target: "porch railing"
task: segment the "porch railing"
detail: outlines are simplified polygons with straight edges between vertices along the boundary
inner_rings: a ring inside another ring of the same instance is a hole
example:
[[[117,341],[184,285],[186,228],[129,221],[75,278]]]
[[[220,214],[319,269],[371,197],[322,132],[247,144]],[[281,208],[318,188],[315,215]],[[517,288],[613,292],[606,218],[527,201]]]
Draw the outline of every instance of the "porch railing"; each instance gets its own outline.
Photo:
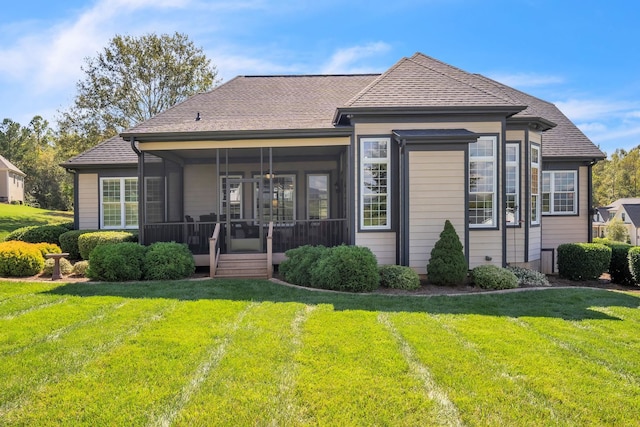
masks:
[[[160,241],[173,241],[187,244],[191,252],[195,255],[209,254],[209,242],[217,223],[215,222],[169,222],[167,223],[161,223],[145,224],[144,229],[144,244],[151,244]],[[220,245],[223,246],[224,242],[224,233],[220,233]]]
[[[286,250],[305,245],[321,245],[330,247],[348,243],[347,223],[346,219],[328,219],[324,220],[302,220],[274,222],[273,227],[273,252],[285,252]]]

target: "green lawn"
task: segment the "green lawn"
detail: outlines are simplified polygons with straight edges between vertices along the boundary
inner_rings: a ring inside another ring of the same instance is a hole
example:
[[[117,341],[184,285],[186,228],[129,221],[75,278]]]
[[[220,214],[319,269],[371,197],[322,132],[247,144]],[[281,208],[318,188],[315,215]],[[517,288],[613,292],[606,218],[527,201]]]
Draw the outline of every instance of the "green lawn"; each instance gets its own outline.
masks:
[[[637,425],[640,414],[640,297],[628,293],[577,289],[427,298],[331,294],[294,289],[263,281],[206,280],[159,283],[113,284],[0,282],[0,425],[136,426],[353,425],[425,426],[434,425],[542,426],[557,425]]]
[[[73,212],[66,212],[45,210],[22,205],[13,205],[4,203],[0,203],[0,241],[4,241],[4,238],[12,231],[18,228],[26,226],[50,224],[66,222],[74,222]]]

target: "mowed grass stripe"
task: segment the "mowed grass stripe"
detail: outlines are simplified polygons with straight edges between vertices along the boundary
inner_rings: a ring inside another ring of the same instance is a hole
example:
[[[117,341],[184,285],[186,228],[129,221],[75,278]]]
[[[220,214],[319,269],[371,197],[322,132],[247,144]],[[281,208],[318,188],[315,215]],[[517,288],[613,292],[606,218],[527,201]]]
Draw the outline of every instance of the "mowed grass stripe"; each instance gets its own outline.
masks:
[[[377,320],[384,325],[390,332],[397,342],[408,365],[412,373],[422,382],[429,397],[434,401],[437,406],[437,414],[440,425],[453,426],[462,426],[463,424],[456,406],[449,398],[447,394],[433,379],[433,377],[427,366],[422,363],[416,356],[413,349],[390,321],[388,313],[380,313]]]
[[[55,384],[69,376],[78,372],[85,366],[124,342],[128,338],[132,337],[159,320],[176,306],[176,302],[168,300],[163,301],[137,300],[123,305],[118,305],[98,322],[88,323],[68,334],[62,340],[46,341],[30,347],[16,356],[11,355],[0,358],[0,395],[0,418],[5,419],[9,411],[22,410],[29,406],[29,402],[41,393],[45,387],[55,388]],[[113,301],[110,297],[105,299],[105,303]]]
[[[438,423],[438,409],[425,391],[422,383],[412,375],[399,347],[392,336],[377,320],[377,313],[366,311],[334,311],[333,305],[320,305],[304,324],[301,351],[297,354],[298,372],[296,391],[300,404],[306,409],[305,419],[312,425],[433,425]]]
[[[0,284],[0,302],[10,298],[22,295],[26,295],[46,292],[61,286],[61,282],[56,282],[52,281],[46,282],[22,282],[2,281]]]
[[[281,380],[287,368],[291,363],[296,331],[292,327],[299,312],[304,308],[303,304],[262,302],[245,316],[235,332],[229,339],[224,356],[219,358],[216,367],[202,383],[199,389],[175,419],[175,425],[214,425],[218,426],[255,425],[298,425],[290,421],[279,412],[281,401],[292,401],[289,395],[282,395]]]
[[[562,424],[583,425],[627,425],[635,423],[640,417],[640,389],[635,385],[620,381],[618,376],[600,364],[587,360],[530,330],[502,317],[493,317],[489,322],[485,316],[469,315],[448,318],[450,325],[463,336],[479,348],[487,360],[499,361],[507,366],[511,375],[522,378],[529,388],[536,393],[542,395],[552,403],[556,421]]]
[[[31,424],[43,420],[51,420],[52,424],[65,425],[125,425],[130,426],[145,425],[165,412],[204,359],[208,348],[223,340],[238,316],[248,306],[249,302],[215,301],[175,302],[176,308],[161,319],[135,336],[126,338],[122,344],[110,350],[86,365],[82,371],[66,377],[52,387],[46,387],[39,391],[30,404],[9,415],[8,419],[17,424]],[[166,300],[156,300],[160,303]]]
[[[389,315],[389,319],[403,339],[410,345],[416,358],[428,368],[437,387],[444,392],[457,408],[461,420],[464,425],[528,425],[535,426],[546,425],[553,417],[553,413],[547,402],[530,392],[519,378],[509,375],[502,363],[486,359],[477,347],[449,329],[446,324],[448,318],[461,315],[432,315],[425,313],[395,313]]]
[[[53,297],[47,294],[38,293],[34,294],[23,294],[8,298],[0,301],[0,318],[16,315],[14,313],[22,312],[29,309],[46,304],[49,304],[54,301],[65,298],[63,296]]]

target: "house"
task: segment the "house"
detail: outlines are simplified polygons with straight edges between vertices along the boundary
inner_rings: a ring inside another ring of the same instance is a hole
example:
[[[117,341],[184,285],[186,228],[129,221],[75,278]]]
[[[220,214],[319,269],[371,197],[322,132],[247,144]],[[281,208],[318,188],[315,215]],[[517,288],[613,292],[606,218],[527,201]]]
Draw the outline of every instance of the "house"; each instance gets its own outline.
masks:
[[[591,167],[606,156],[554,105],[477,74],[472,74],[419,53],[401,60],[383,74],[239,76],[209,92],[199,94],[62,164],[75,174],[75,212],[78,228],[136,228],[143,243],[172,240],[188,243],[198,264],[215,266],[218,253],[268,252],[278,264],[285,250],[304,244],[355,244],[370,247],[381,264],[406,264],[423,274],[433,247],[447,219],[452,222],[463,244],[469,266],[517,264],[552,271],[555,249],[561,243],[591,240]],[[216,240],[209,240],[218,224]]]
[[[1,155],[0,156],[0,202],[11,203],[15,203],[24,204],[24,179],[26,174],[16,167],[8,160]]]
[[[594,215],[593,222],[593,233],[594,237],[606,237],[606,229],[612,219],[617,219],[624,223],[627,228],[630,243],[636,246],[640,244],[640,198],[623,198],[615,201],[609,205],[604,207],[598,207]]]

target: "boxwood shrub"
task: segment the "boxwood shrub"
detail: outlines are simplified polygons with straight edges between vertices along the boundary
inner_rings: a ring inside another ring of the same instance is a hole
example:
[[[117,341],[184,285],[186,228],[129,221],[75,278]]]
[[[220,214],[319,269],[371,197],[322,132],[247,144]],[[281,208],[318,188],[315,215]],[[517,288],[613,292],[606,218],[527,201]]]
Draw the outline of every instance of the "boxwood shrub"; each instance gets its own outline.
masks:
[[[321,245],[317,246],[305,245],[300,247],[288,250],[285,253],[287,259],[279,265],[279,271],[285,281],[301,286],[312,286],[312,276],[311,272],[321,258],[329,249]]]
[[[86,272],[86,276],[93,280],[110,281],[123,281],[140,280],[143,276],[143,265],[146,247],[133,242],[123,242],[119,243],[97,245],[91,253],[89,261],[89,267]]]
[[[52,243],[58,245],[60,244],[59,237],[60,235],[69,231],[67,228],[61,225],[42,225],[40,226],[31,226],[19,228],[8,235],[5,239],[6,241],[13,240],[18,240],[31,243],[36,243],[43,242]]]
[[[90,259],[90,255],[95,247],[102,245],[126,242],[133,242],[137,241],[137,235],[131,232],[125,231],[95,231],[97,232],[85,233],[78,236],[78,246],[80,255],[82,259],[86,260]]]
[[[46,260],[46,254],[53,253],[62,253],[62,252],[61,248],[57,245],[49,243],[43,242],[45,243],[35,243],[36,247],[40,250],[42,255]]]
[[[471,274],[473,282],[480,288],[497,290],[504,289],[510,289],[518,287],[518,279],[515,274],[508,270],[494,265],[482,265],[474,268]]]
[[[23,277],[36,275],[42,271],[45,261],[40,248],[35,244],[19,241],[0,242],[0,276],[7,277]]]
[[[508,266],[507,270],[511,271],[518,279],[518,286],[550,286],[547,276],[541,272],[517,266]]]
[[[411,267],[396,265],[384,265],[379,267],[380,279],[380,286],[393,289],[414,290],[420,288],[420,280],[418,274]]]
[[[558,268],[560,276],[572,280],[591,280],[599,278],[602,274],[608,270],[611,260],[612,249],[600,243],[566,243],[558,246]]]
[[[143,264],[143,277],[147,280],[173,280],[186,278],[192,275],[195,271],[195,265],[193,257],[186,244],[171,242],[158,242],[149,246],[146,251]]]
[[[64,258],[60,258],[59,263],[60,269],[60,273],[64,275],[70,275],[73,271],[73,266],[70,261]],[[54,259],[46,259],[43,270],[43,274],[47,276],[52,276],[53,272],[54,264],[55,263]]]
[[[23,238],[24,234],[28,231],[37,227],[39,226],[24,226],[26,227],[21,227],[16,229],[11,232],[5,237],[5,241],[24,241]]]
[[[627,243],[612,241],[602,242],[611,249],[611,260],[608,269],[612,282],[623,285],[632,285],[634,281],[629,265],[628,256],[628,252],[633,246]]]
[[[72,230],[64,233],[59,236],[60,244],[62,251],[69,254],[69,259],[76,260],[81,259],[80,250],[79,251],[78,240],[79,236],[89,233],[97,232],[99,230]]]
[[[640,246],[636,246],[631,248],[628,252],[628,257],[629,267],[635,284],[640,284]]]
[[[83,261],[78,261],[73,264],[73,269],[72,274],[78,276],[82,276],[80,277],[86,276],[86,271],[88,270],[89,262],[85,260],[81,260]]]
[[[354,292],[365,292],[372,291],[378,288],[380,280],[376,258],[369,248],[357,246],[342,246],[333,247],[326,251],[316,264],[311,273],[312,286],[327,289]]]

